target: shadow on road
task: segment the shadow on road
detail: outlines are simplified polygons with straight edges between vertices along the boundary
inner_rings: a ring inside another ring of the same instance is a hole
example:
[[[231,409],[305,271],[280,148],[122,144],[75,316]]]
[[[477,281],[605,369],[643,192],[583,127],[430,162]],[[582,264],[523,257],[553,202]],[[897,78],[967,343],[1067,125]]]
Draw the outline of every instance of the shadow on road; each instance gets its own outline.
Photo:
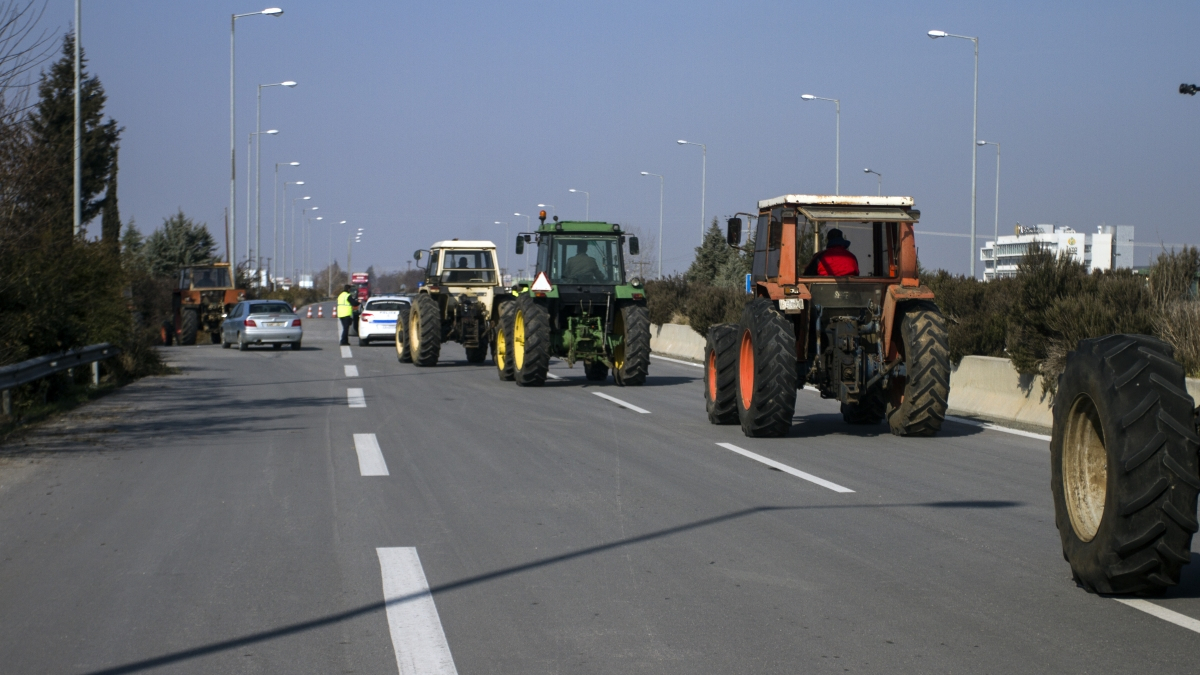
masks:
[[[852,425],[845,422],[840,413],[819,413],[797,415],[793,417],[793,425],[787,437],[794,438],[816,437],[834,435],[841,435],[871,438],[890,435],[891,433],[886,421],[871,425]],[[973,436],[984,432],[984,428],[963,424],[944,424],[936,438],[953,438]]]

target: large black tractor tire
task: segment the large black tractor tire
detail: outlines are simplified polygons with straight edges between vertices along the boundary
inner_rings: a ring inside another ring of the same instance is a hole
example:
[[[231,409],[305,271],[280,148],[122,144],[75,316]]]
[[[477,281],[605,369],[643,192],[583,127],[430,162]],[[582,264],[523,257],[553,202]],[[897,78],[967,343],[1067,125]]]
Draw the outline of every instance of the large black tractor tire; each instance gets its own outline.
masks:
[[[857,403],[841,403],[841,412],[844,422],[853,425],[874,425],[882,422],[886,412],[886,402],[880,394],[871,394]]]
[[[617,309],[612,333],[623,337],[622,343],[613,352],[612,356],[614,380],[618,386],[642,386],[647,378],[650,359],[650,325],[648,309],[645,305],[629,304]]]
[[[933,436],[939,431],[946,414],[949,389],[950,368],[947,330],[944,318],[934,303],[922,301],[908,305],[900,319],[901,335],[906,378],[903,382],[894,381],[893,387],[903,386],[902,392],[887,405],[887,416],[891,431],[896,436]]]
[[[712,424],[725,425],[738,423],[739,419],[736,399],[738,390],[737,366],[739,353],[740,327],[735,324],[718,324],[709,328],[706,338],[705,354],[704,395],[708,419]]]
[[[512,324],[512,354],[514,369],[514,379],[519,386],[542,386],[547,378],[551,336],[548,310],[526,294],[518,297]]]
[[[738,389],[735,397],[739,419],[744,435],[751,437],[778,437],[786,435],[790,429],[795,409],[797,379],[796,374],[796,338],[793,324],[778,312],[773,302],[759,297],[746,304],[740,323],[741,330],[738,347]]]
[[[514,381],[514,369],[512,357],[512,323],[516,308],[516,302],[512,300],[502,301],[498,308],[499,321],[495,327],[492,347],[493,361],[501,381]]]
[[[487,343],[474,347],[465,347],[466,356],[468,363],[481,363],[485,361],[487,356],[488,348]]]
[[[178,340],[179,345],[192,346],[196,344],[199,327],[199,311],[185,309],[181,311],[181,325]]]
[[[1173,358],[1173,348],[1156,338],[1138,335],[1114,335],[1080,341],[1076,351],[1069,353],[1054,401],[1051,449],[1052,489],[1056,518],[1065,557],[1077,582],[1091,592],[1121,594],[1154,594],[1179,582],[1181,567],[1190,561],[1192,536],[1197,530],[1197,496],[1200,491],[1200,438],[1197,434],[1195,403],[1186,391],[1185,372]]]
[[[410,309],[408,305],[402,304],[398,311],[396,332],[395,337],[395,349],[399,363],[412,363],[412,358],[411,353],[408,348],[408,322],[410,313]]]
[[[588,381],[595,381],[602,382],[607,380],[609,369],[608,365],[599,360],[584,364],[585,376]]]
[[[431,367],[436,365],[440,354],[442,327],[441,309],[437,301],[425,293],[420,293],[412,300],[408,323],[408,348],[414,365],[422,367]]]

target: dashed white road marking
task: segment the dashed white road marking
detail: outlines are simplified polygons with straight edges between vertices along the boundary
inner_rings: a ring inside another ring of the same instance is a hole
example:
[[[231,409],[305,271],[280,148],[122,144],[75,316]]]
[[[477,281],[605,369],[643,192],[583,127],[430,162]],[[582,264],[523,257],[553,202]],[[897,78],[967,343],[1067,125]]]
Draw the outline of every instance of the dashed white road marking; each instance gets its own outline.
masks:
[[[387,467],[375,434],[368,433],[366,434],[354,434],[353,437],[360,470],[360,476],[389,476]]]
[[[650,357],[674,363],[700,368],[704,368],[703,364],[667,357],[655,354],[651,354]]]
[[[347,397],[349,408],[367,408],[363,389],[359,388],[347,388]]]
[[[352,358],[351,348],[345,344],[340,346],[341,358]]]
[[[852,493],[856,491],[845,487],[762,456],[729,443],[715,443],[719,446],[772,467],[789,474],[839,493]]]
[[[617,398],[600,392],[591,392],[597,396],[603,398],[638,413],[645,414],[649,414],[649,411]]]
[[[1016,435],[1050,442],[1052,436],[1011,428],[1005,427],[991,423],[983,422],[955,416],[947,415],[945,419],[955,422]]]
[[[376,548],[381,568],[383,592],[390,633],[400,675],[458,675],[436,607],[415,547]]]
[[[345,377],[358,377],[359,375],[358,370],[356,365],[345,365],[344,367]]]
[[[1124,604],[1194,632],[1200,633],[1200,621],[1145,600],[1139,599],[1128,599],[1114,598],[1118,602]]]
[[[563,380],[564,378],[560,376],[550,372],[547,372],[547,377],[551,379],[558,380]]]

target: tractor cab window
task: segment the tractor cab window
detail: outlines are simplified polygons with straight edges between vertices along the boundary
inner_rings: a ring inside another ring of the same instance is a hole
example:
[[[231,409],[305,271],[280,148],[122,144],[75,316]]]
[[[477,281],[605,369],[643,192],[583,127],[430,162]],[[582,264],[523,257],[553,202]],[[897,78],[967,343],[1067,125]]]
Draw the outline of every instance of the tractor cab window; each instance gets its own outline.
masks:
[[[429,260],[426,271],[426,277],[429,278],[435,277],[440,254],[442,250],[434,249],[429,252]]]
[[[816,223],[806,220],[797,229],[798,247],[798,275],[803,276],[811,274],[810,264],[814,256],[828,249],[830,240],[829,233],[833,230],[840,231],[842,240],[847,243],[846,250],[853,254],[858,264],[859,276],[870,277],[895,277],[899,255],[898,224],[894,222],[875,222],[829,221]]]
[[[753,241],[755,253],[753,261],[752,276],[755,280],[765,280],[768,275],[767,265],[768,255],[768,245],[770,238],[770,231],[773,220],[772,215],[765,213],[759,216]],[[775,252],[775,269],[777,274],[778,264],[778,246]],[[774,226],[777,231],[781,231],[781,223],[775,221]]]
[[[550,262],[551,283],[600,284],[611,285],[624,283],[621,256],[621,245],[617,237],[596,237],[555,235],[552,240],[552,258]]]
[[[195,289],[214,288],[225,288],[230,286],[228,270],[224,268],[188,268],[183,271],[183,282],[182,287]]]
[[[442,283],[455,284],[491,284],[496,282],[492,254],[489,250],[445,249],[441,277]]]

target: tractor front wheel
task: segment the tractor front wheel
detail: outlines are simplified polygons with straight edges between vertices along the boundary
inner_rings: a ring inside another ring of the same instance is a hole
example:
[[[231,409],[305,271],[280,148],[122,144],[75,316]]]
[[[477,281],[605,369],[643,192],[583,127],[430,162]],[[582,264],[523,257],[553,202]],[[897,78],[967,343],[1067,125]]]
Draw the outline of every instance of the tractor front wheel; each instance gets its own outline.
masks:
[[[407,341],[408,333],[408,323],[410,312],[410,307],[406,304],[402,304],[398,312],[395,339],[395,347],[397,358],[400,363],[412,363],[412,358]]]
[[[181,313],[181,326],[179,336],[179,344],[189,346],[196,345],[197,337],[199,330],[199,310],[184,309]]]
[[[527,294],[517,298],[515,313],[512,324],[512,353],[515,381],[520,386],[542,386],[547,378],[550,344],[550,333],[549,314],[546,308],[536,302]]]
[[[738,364],[740,330],[737,324],[718,324],[709,328],[706,338],[705,354],[704,393],[707,415],[711,423],[721,425],[734,424],[739,421],[736,397],[738,389],[737,364]]]
[[[441,323],[441,313],[439,303],[426,293],[420,293],[413,300],[409,316],[408,347],[413,363],[418,366],[427,367],[436,365],[440,353]]]
[[[935,304],[928,302],[918,302],[906,308],[901,321],[901,332],[906,378],[897,401],[895,395],[888,406],[887,415],[892,434],[899,436],[933,436],[939,431],[946,414],[950,374],[948,340],[945,320]],[[897,387],[902,383],[896,382],[892,387]]]
[[[741,333],[738,348],[738,388],[736,398],[738,415],[744,435],[751,437],[778,437],[786,435],[790,428],[795,409],[797,379],[796,374],[796,338],[793,324],[778,312],[773,302],[757,297],[745,306],[741,321]]]
[[[493,350],[493,359],[500,381],[512,381],[514,377],[514,368],[512,358],[512,324],[517,304],[511,300],[501,302],[498,308],[499,323],[494,327]]]
[[[615,383],[621,386],[640,386],[644,384],[647,376],[650,357],[650,321],[647,307],[643,305],[630,304],[618,308],[615,316],[612,334],[621,338],[620,342],[612,351],[613,374]]]

